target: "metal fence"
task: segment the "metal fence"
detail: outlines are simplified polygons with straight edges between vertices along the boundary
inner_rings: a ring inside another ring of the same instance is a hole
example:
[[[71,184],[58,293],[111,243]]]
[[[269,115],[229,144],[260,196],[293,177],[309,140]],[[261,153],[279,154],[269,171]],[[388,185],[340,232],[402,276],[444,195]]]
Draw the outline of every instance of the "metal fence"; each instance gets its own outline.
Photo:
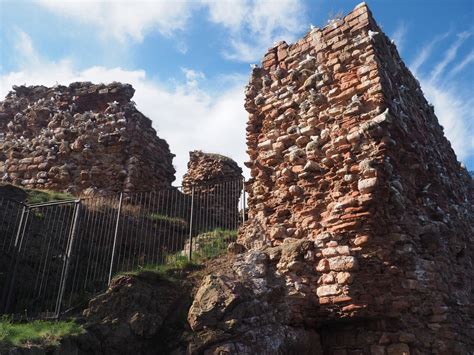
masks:
[[[36,317],[56,317],[61,313],[83,303],[94,294],[104,290],[115,273],[145,268],[149,265],[171,264],[184,260],[199,261],[221,254],[236,237],[238,227],[245,218],[245,194],[242,179],[204,184],[198,186],[174,187],[152,192],[119,193],[106,196],[92,197],[69,201],[62,201],[31,205],[0,199],[0,313],[21,314]]]

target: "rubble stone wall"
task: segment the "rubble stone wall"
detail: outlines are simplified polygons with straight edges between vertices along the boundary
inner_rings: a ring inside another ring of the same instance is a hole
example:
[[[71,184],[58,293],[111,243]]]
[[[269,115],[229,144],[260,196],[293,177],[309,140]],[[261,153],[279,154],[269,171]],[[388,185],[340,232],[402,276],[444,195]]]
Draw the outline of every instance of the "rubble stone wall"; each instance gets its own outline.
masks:
[[[230,158],[223,155],[212,153],[206,153],[198,150],[190,152],[190,159],[188,163],[188,168],[187,173],[183,176],[183,180],[182,184],[185,191],[189,191],[191,186],[196,186],[210,184],[225,181],[230,181],[242,179],[242,170],[235,161]]]
[[[171,186],[175,171],[172,165],[174,155],[170,153],[168,144],[157,136],[151,125],[151,121],[136,109],[132,98],[134,91],[131,85],[116,83],[108,85],[77,82],[67,86],[57,86],[49,88],[43,86],[15,87],[0,104],[0,177],[3,182],[9,182],[23,187],[66,191],[76,194],[116,191],[142,191]]]
[[[190,154],[190,159],[188,163],[188,171],[183,177],[183,193],[189,195],[194,192],[194,210],[195,216],[194,220],[197,228],[204,231],[214,228],[237,229],[239,218],[239,202],[243,187],[243,181],[242,170],[235,161],[228,157],[219,154],[207,153],[200,151],[192,151]],[[203,219],[202,216],[209,216]]]
[[[248,186],[249,221],[240,235],[240,242],[251,248],[267,244],[276,247],[298,240],[308,240],[315,244],[290,262],[276,264],[277,273],[284,276],[292,304],[292,324],[319,328],[324,353],[345,354],[348,350],[377,354],[425,353],[463,353],[474,347],[473,320],[473,282],[474,200],[472,180],[460,165],[429,103],[425,100],[419,84],[402,62],[395,47],[376,24],[367,6],[363,3],[342,19],[335,19],[322,29],[314,28],[302,39],[290,46],[282,41],[269,50],[260,67],[254,68],[246,93],[245,107],[249,113],[247,136],[251,180]]]

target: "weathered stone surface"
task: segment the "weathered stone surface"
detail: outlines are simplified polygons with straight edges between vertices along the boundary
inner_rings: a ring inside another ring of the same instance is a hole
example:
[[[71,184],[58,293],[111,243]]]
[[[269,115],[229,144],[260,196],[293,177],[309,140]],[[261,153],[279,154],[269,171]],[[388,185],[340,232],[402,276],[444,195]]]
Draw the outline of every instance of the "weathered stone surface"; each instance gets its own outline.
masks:
[[[133,276],[123,275],[114,279],[106,292],[93,298],[83,313],[85,320],[84,326],[88,333],[100,340],[100,344],[96,344],[92,349],[91,353],[117,354],[143,354],[166,353],[179,346],[179,336],[185,329],[180,311],[189,307],[190,300],[189,293],[189,286],[179,282],[171,282],[151,272]]]
[[[217,325],[224,315],[230,308],[235,306],[244,296],[245,291],[243,286],[224,276],[220,277],[209,275],[203,281],[194,298],[193,303],[188,314],[188,321],[191,327],[195,331],[202,330],[204,326],[213,326]]]
[[[392,344],[387,347],[387,355],[410,355],[410,351],[408,346],[407,344],[399,343],[397,344]]]
[[[218,182],[242,180],[242,170],[235,161],[230,158],[223,155],[211,153],[207,153],[200,151],[192,151],[190,154],[190,159],[188,163],[188,169],[186,173],[183,177],[183,185],[184,191],[188,193],[192,186],[202,186]]]
[[[302,299],[295,294],[293,299],[287,299],[285,293],[286,275],[292,275],[291,265],[306,253],[311,243],[303,243],[297,241],[285,243],[285,246],[260,250],[255,250],[236,256],[231,262],[223,263],[217,274],[208,276],[201,283],[188,314],[188,321],[194,331],[193,336],[188,348],[188,353],[197,354],[221,354],[226,352],[232,354],[322,354],[319,336],[315,330],[307,329],[303,326],[303,315],[296,316],[289,310]],[[275,262],[281,265],[282,274],[275,274]],[[293,293],[300,286],[295,285]]]
[[[76,195],[116,191],[141,191],[169,187],[175,178],[172,162],[173,157],[166,142],[158,137],[151,125],[151,121],[136,109],[132,98],[134,91],[131,85],[118,83],[94,85],[88,82],[48,88],[43,86],[15,87],[0,104],[0,130],[3,134],[0,138],[0,181],[12,183],[23,187],[66,191]]]
[[[219,154],[207,153],[200,151],[191,151],[190,156],[187,173],[183,176],[183,193],[187,195],[194,194],[194,211],[196,216],[209,216],[210,220],[202,221],[202,218],[195,218],[198,228],[205,229],[212,225],[214,228],[221,227],[228,229],[236,228],[240,217],[239,202],[242,193],[243,185],[243,181],[242,170],[234,160],[225,156]],[[207,225],[199,225],[206,223]]]
[[[351,256],[337,256],[328,259],[329,264],[329,268],[330,270],[339,271],[345,271],[357,269],[358,265],[357,260],[355,257]]]
[[[418,83],[402,62],[395,47],[376,24],[367,6],[363,2],[349,14],[321,29],[313,29],[303,38],[291,45],[281,42],[270,48],[260,67],[253,69],[247,90],[245,106],[249,113],[247,139],[251,180],[248,186],[248,222],[241,230],[238,241],[250,250],[241,257],[265,249],[271,266],[250,285],[261,293],[277,279],[280,283],[285,301],[285,319],[265,320],[265,324],[285,324],[295,328],[318,329],[324,354],[445,353],[466,353],[474,347],[473,319],[473,284],[474,192],[472,180],[458,161]],[[235,277],[240,280],[255,274],[246,269]],[[267,300],[276,309],[281,301],[273,297]],[[223,320],[211,329],[222,329]],[[265,319],[255,315],[255,322]]]

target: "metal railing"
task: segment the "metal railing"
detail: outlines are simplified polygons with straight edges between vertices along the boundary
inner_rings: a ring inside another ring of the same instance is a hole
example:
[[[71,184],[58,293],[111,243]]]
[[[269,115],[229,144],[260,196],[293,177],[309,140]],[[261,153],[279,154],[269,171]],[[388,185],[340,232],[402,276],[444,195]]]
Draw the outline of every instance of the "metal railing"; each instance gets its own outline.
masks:
[[[149,192],[119,193],[109,195],[30,205],[8,200],[0,200],[0,313],[21,314],[37,317],[56,317],[64,311],[85,302],[92,295],[105,289],[116,273],[134,270],[151,265],[164,265],[184,260],[199,261],[221,254],[236,237],[236,231],[245,218],[245,203],[244,180],[240,179],[193,186],[167,188],[162,190]]]

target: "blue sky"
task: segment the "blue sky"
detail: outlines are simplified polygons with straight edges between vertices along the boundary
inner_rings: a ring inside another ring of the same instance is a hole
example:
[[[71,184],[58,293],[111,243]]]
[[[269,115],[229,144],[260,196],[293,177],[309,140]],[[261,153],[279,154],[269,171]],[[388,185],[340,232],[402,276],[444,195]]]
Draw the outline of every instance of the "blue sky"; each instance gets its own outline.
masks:
[[[258,1],[244,0],[112,1],[0,0],[0,95],[4,97],[13,84],[65,84],[79,80],[98,82],[122,81],[131,83],[136,89],[134,100],[141,111],[151,118],[159,136],[166,139],[177,156],[174,162],[178,172],[177,184],[186,169],[189,151],[196,149],[232,156],[241,166],[246,159],[245,146],[245,123],[248,116],[243,108],[243,88],[248,80],[250,64],[259,62],[266,49],[279,40],[294,41],[305,34],[311,24],[321,27],[333,16],[348,14],[359,1],[299,0]],[[373,0],[367,2],[380,26],[397,44],[402,57],[420,82],[458,156],[470,171],[474,169],[474,0]]]

